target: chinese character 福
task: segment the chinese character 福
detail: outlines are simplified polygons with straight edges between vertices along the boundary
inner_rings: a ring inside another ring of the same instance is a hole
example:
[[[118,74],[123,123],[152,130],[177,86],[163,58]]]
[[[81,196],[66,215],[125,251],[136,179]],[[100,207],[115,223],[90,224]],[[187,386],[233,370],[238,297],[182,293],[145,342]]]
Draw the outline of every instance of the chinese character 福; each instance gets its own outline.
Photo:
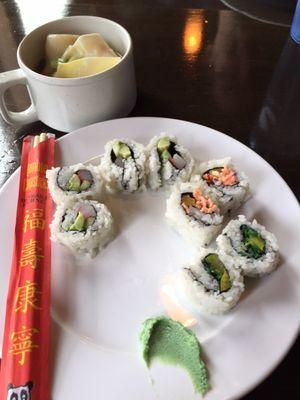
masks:
[[[45,226],[44,213],[43,209],[33,209],[30,213],[27,209],[26,211],[24,221],[24,232],[26,232],[29,230],[35,229],[35,228],[43,230]]]

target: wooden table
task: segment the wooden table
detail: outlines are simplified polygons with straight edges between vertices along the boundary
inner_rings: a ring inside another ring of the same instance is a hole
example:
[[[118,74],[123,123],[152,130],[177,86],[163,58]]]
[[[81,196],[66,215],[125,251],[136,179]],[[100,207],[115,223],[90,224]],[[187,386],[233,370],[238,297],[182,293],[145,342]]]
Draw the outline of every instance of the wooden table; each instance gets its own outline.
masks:
[[[150,1],[132,0],[75,1],[69,0],[41,1],[25,0],[5,1],[0,2],[0,72],[17,68],[16,49],[22,37],[35,27],[49,20],[68,15],[96,15],[113,19],[128,29],[133,39],[138,87],[138,100],[131,116],[155,116],[176,118],[196,122],[219,130],[239,140],[260,154],[282,175],[299,199],[300,195],[299,163],[300,149],[300,69],[300,47],[289,38],[289,27],[260,22],[233,11],[217,0],[182,1],[178,0],[154,0]],[[300,344],[299,339],[280,366],[257,388],[243,399],[245,400],[288,399],[300,399],[297,381],[299,372]],[[22,139],[25,134],[52,130],[39,122],[26,127],[16,128],[8,125],[0,119],[0,186],[18,166]],[[10,108],[18,112],[29,104],[25,88],[17,87],[8,92],[6,96]],[[291,17],[291,12],[287,7],[280,9],[277,0],[275,6],[270,11],[270,20],[276,11]],[[272,335],[266,326],[266,335]]]

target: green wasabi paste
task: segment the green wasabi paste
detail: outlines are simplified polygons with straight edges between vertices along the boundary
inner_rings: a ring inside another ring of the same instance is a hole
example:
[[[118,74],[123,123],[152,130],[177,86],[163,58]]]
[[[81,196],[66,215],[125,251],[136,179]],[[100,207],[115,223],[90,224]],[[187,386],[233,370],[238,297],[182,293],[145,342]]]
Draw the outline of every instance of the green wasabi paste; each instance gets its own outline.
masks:
[[[195,392],[205,395],[210,388],[208,381],[208,374],[205,364],[201,358],[201,347],[195,334],[190,329],[186,328],[180,323],[173,320],[167,317],[161,316],[159,317],[147,319],[143,324],[143,328],[140,334],[140,340],[142,348],[142,355],[148,368],[151,366],[153,360],[156,359],[168,364],[172,364],[184,368],[188,373],[194,386]]]

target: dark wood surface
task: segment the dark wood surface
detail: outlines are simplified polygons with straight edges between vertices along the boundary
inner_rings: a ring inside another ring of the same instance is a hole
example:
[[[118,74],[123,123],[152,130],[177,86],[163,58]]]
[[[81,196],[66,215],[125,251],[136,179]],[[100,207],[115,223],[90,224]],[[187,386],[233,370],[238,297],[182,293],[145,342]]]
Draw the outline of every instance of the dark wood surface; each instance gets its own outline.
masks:
[[[289,38],[289,28],[251,19],[227,8],[222,2],[214,0],[185,1],[173,0],[150,1],[134,0],[43,1],[35,2],[30,0],[8,1],[1,0],[0,5],[0,72],[17,68],[16,49],[22,37],[35,27],[49,20],[68,15],[96,15],[112,19],[123,25],[131,34],[133,39],[138,87],[138,100],[131,116],[155,116],[176,118],[196,122],[219,130],[239,140],[260,154],[281,174],[299,199],[300,195],[299,163],[300,151],[300,47]],[[300,398],[297,382],[299,372],[300,344],[298,340],[282,363],[264,382],[244,398],[244,400],[287,399],[291,400]],[[23,136],[28,133],[37,133],[44,130],[53,131],[40,122],[20,128],[9,126],[0,117],[0,186],[19,165],[20,149]],[[29,102],[24,88],[16,87],[5,95],[11,109],[17,111],[24,109]],[[293,14],[286,2],[282,10],[280,1],[265,0],[270,12],[270,21],[276,11],[276,22],[283,11],[286,23],[287,13]],[[272,335],[266,326],[266,335]],[[191,42],[190,36],[196,37]]]

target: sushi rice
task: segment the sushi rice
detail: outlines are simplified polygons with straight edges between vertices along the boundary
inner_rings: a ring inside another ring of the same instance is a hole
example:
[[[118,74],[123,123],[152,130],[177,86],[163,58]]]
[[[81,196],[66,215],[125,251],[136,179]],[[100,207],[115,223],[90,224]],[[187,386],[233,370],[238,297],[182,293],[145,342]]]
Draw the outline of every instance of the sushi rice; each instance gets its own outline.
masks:
[[[81,201],[66,205],[62,204],[57,206],[53,221],[50,227],[51,229],[51,239],[56,242],[58,242],[70,249],[72,252],[82,254],[88,254],[93,257],[110,241],[112,240],[113,234],[113,220],[110,212],[106,206],[98,201],[84,200],[79,200]],[[80,226],[80,231],[76,225],[76,221],[80,212],[85,220],[84,225]],[[87,220],[89,223],[85,224]]]
[[[57,204],[73,202],[83,199],[95,199],[100,200],[102,196],[104,187],[99,168],[92,165],[77,164],[60,168],[53,168],[46,171],[46,175],[48,182],[48,187],[53,200]]]
[[[230,221],[216,240],[219,251],[226,262],[233,261],[236,267],[242,270],[243,274],[253,277],[259,277],[270,273],[277,267],[279,260],[279,250],[276,237],[271,233],[267,231],[265,227],[257,222],[254,218],[253,222],[248,221],[244,215],[239,215],[237,219]],[[251,243],[246,243],[242,233],[245,229],[249,231],[248,236],[254,235],[254,245],[258,240],[258,244],[262,247],[259,249],[251,248]]]
[[[194,165],[194,161],[190,153],[186,148],[179,144],[176,137],[162,133],[160,136],[154,136],[147,146],[148,164],[147,162],[148,184],[152,190],[157,190],[160,188],[168,189],[170,187],[176,182],[182,181],[183,182],[188,180],[192,173]],[[168,138],[172,144],[173,148],[173,153],[176,153],[169,159],[163,160],[158,150],[158,144],[161,138]]]
[[[210,194],[208,192],[203,182],[190,182],[180,183],[174,186],[170,196],[167,200],[166,214],[165,215],[170,226],[174,228],[183,238],[185,240],[195,248],[200,249],[204,246],[206,246],[215,238],[222,228],[223,218],[216,199]],[[203,211],[195,206],[190,208],[188,213],[186,207],[182,205],[182,200],[184,195],[191,194],[196,191],[200,191],[201,196],[200,200],[204,200],[208,204],[212,205],[212,209],[207,212]]]
[[[111,193],[123,192],[127,193],[131,193],[139,191],[144,191],[146,188],[146,175],[145,171],[146,155],[144,146],[141,144],[129,139],[115,139],[105,144],[105,152],[102,158],[100,166],[101,173],[105,181],[107,190]],[[127,158],[117,157],[114,153],[113,148],[118,143],[126,144],[130,150],[130,154]]]
[[[193,262],[189,264],[178,272],[175,281],[176,289],[180,296],[190,303],[195,310],[211,314],[221,314],[227,312],[236,305],[245,287],[243,277],[239,270],[235,268],[232,259],[229,259],[212,249],[207,248],[199,251]],[[204,260],[211,256],[219,259],[226,269],[227,285],[223,292],[220,288],[220,283],[207,270]]]
[[[227,156],[227,158],[216,160],[211,160],[207,162],[204,162],[195,167],[195,176],[191,179],[196,180],[202,179],[210,192],[216,197],[224,214],[230,212],[239,208],[250,196],[249,179],[244,173],[237,170],[233,164],[231,158]]]

